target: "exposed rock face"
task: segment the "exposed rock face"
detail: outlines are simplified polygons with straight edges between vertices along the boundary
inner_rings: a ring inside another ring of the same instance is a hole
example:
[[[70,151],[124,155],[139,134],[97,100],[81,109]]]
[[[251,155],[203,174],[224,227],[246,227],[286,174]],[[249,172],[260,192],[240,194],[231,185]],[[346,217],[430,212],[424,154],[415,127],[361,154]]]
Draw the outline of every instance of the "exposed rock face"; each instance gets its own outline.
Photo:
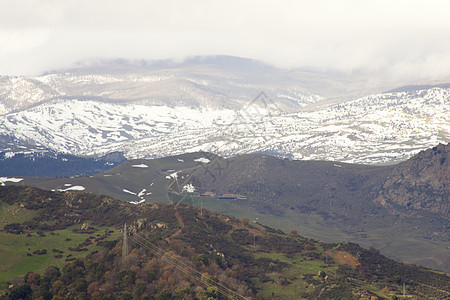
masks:
[[[90,229],[91,229],[91,227],[89,223],[83,223],[81,227],[82,232],[83,230],[86,231]]]
[[[449,220],[450,174],[450,144],[445,145],[440,144],[431,149],[421,152],[414,157],[394,168],[391,174],[384,182],[378,197],[375,201],[383,205],[404,213],[409,214],[415,213],[421,211],[426,211],[436,213]]]

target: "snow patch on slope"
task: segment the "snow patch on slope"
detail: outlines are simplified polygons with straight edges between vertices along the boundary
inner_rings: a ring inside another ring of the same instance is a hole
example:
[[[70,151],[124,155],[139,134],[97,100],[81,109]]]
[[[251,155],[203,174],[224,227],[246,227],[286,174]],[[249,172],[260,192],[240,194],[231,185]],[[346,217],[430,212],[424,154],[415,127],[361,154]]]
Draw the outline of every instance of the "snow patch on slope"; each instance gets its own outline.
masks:
[[[132,167],[137,168],[148,168],[148,165],[142,164],[138,164],[136,165],[132,165]]]
[[[203,163],[205,164],[210,162],[210,160],[206,158],[202,157],[201,158],[195,159],[193,160],[197,162]]]
[[[70,187],[69,187],[65,189],[57,189],[57,191],[65,192],[66,191],[84,191],[85,189],[85,187],[83,186],[72,186]]]
[[[127,189],[123,189],[122,191],[129,194],[136,195],[138,195],[136,193],[128,190]]]
[[[9,182],[17,183],[23,181],[23,178],[7,177],[0,177],[0,186],[3,186],[7,185],[4,183]]]

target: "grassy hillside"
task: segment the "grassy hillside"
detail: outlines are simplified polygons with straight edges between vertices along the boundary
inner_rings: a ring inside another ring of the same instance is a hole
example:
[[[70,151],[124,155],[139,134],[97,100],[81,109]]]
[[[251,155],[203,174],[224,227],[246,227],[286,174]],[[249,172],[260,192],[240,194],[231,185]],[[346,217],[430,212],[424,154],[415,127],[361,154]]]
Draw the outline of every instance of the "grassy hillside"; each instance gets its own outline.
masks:
[[[206,299],[387,299],[402,298],[402,289],[405,282],[407,298],[428,298],[443,299],[450,296],[450,279],[448,274],[396,262],[381,255],[374,249],[368,250],[351,243],[324,243],[300,236],[294,230],[287,234],[244,218],[240,219],[181,204],[147,204],[133,205],[106,197],[78,192],[55,193],[26,187],[2,187],[0,191],[1,214],[4,226],[0,233],[1,245],[7,248],[9,261],[1,260],[3,288],[3,297],[31,296],[49,299],[53,297],[95,299]],[[119,232],[125,222],[128,226],[128,255],[122,259],[122,243]],[[30,247],[26,251],[47,249],[46,253],[23,255],[23,247]],[[48,249],[62,250],[63,258],[55,258],[59,253]],[[8,219],[6,211],[15,211],[13,218]],[[20,273],[26,276],[13,277]]]
[[[224,159],[209,153],[193,153],[159,159],[129,161],[105,173],[89,177],[75,178],[26,178],[16,185],[29,185],[47,189],[65,189],[72,186],[80,186],[89,192],[106,195],[126,201],[167,202],[182,203],[205,208],[237,217],[246,216],[263,224],[289,232],[292,228],[304,236],[328,242],[348,241],[379,249],[383,254],[400,261],[418,264],[450,272],[450,260],[448,255],[449,201],[450,187],[448,183],[450,145],[440,145],[417,155],[407,162],[393,166],[370,166],[318,161],[292,161],[259,154],[245,155]],[[243,196],[238,199],[229,198],[217,199],[224,194],[233,194]],[[183,190],[188,184],[196,188],[194,194]],[[216,195],[199,196],[207,191]]]

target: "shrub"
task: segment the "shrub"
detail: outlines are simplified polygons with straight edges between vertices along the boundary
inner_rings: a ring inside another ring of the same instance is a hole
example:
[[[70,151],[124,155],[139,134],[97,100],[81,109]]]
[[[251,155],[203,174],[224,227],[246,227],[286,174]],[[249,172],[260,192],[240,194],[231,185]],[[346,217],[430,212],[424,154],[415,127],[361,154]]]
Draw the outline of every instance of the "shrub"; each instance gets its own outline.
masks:
[[[32,299],[32,296],[33,292],[29,284],[23,284],[25,285],[21,285],[12,289],[9,296],[11,300],[22,299]]]
[[[14,234],[21,234],[23,233],[23,229],[21,224],[17,223],[12,223],[4,226],[4,230],[9,233]]]
[[[136,277],[136,272],[132,270],[122,270],[118,275],[120,281],[122,286],[125,287],[129,286],[135,283]]]
[[[172,293],[168,290],[165,289],[163,290],[157,295],[156,299],[159,300],[170,300],[174,297],[172,297]]]
[[[139,297],[145,292],[146,288],[146,284],[143,282],[138,282],[135,286],[134,293],[136,297]]]
[[[203,266],[201,265],[207,266],[209,265],[209,261],[207,257],[204,254],[200,254],[195,257],[194,261],[197,266],[198,267]]]

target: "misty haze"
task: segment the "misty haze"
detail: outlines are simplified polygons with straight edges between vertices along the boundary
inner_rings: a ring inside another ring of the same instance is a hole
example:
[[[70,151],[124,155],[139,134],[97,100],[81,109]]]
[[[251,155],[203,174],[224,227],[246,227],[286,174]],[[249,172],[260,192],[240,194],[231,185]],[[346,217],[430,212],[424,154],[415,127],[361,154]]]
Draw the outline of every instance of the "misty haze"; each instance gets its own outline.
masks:
[[[450,296],[449,213],[450,201],[450,44],[449,4],[444,0],[418,1],[245,1],[105,1],[1,1],[0,6],[0,299],[446,299]]]

